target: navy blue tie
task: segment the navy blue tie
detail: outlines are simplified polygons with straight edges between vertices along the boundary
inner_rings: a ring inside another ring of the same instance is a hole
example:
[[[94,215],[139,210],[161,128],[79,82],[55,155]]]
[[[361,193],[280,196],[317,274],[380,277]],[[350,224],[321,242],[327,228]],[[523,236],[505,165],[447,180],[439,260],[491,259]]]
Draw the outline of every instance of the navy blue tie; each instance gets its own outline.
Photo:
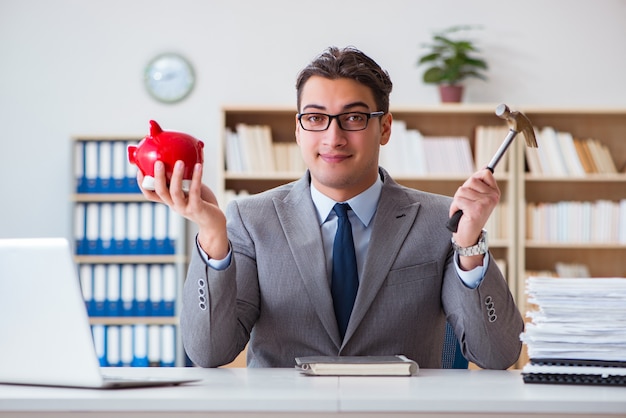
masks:
[[[338,217],[337,231],[335,237],[333,248],[333,263],[331,289],[336,317],[342,340],[345,334],[356,296],[358,287],[358,273],[352,231],[351,224],[348,218],[347,212],[350,207],[347,203],[336,203],[333,209]]]

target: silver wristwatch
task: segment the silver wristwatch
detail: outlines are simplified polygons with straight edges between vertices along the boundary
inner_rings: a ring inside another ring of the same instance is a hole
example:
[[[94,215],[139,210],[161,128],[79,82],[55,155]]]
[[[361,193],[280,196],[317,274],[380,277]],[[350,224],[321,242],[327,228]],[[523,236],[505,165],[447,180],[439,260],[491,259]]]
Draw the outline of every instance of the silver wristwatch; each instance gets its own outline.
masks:
[[[480,236],[477,244],[469,247],[460,247],[454,240],[454,238],[451,239],[452,245],[455,250],[459,256],[472,256],[486,254],[488,251],[487,235],[487,231],[483,229]]]

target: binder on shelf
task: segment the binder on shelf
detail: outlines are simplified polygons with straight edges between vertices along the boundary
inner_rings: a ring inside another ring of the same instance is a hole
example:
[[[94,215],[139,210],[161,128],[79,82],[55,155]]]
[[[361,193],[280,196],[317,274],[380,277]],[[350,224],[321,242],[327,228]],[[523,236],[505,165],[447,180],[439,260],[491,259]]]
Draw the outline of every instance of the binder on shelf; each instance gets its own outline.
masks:
[[[117,264],[110,264],[106,266],[107,281],[106,290],[106,305],[105,312],[106,316],[110,316],[114,317],[120,315],[120,266]]]
[[[121,202],[113,203],[113,254],[123,254],[127,253],[127,238],[126,224],[127,226],[126,217],[127,217],[126,210],[126,204]]]
[[[113,235],[114,221],[113,203],[104,202],[99,204],[99,229],[100,249],[99,254],[106,255],[110,255],[114,253]]]
[[[139,247],[140,222],[139,203],[128,203],[126,207],[126,234],[125,245],[127,254],[139,254],[140,245]]]
[[[162,316],[175,316],[175,304],[177,292],[176,271],[174,265],[170,264],[163,265],[163,297]]]
[[[110,325],[106,327],[106,356],[107,366],[113,367],[117,367],[121,366],[120,353],[120,328],[121,327],[117,326]]]
[[[153,254],[167,254],[169,245],[166,243],[168,236],[167,237],[168,225],[168,206],[161,204],[154,204],[154,232],[153,236],[154,242]]]
[[[108,193],[112,192],[112,145],[110,141],[98,141],[98,184],[97,188],[99,193]]]
[[[153,264],[149,266],[149,316],[162,316],[163,296],[163,289],[162,266],[158,264]]]
[[[120,296],[121,302],[120,311],[120,315],[126,317],[134,315],[134,295],[135,279],[134,266],[130,264],[125,264],[121,266],[121,275]]]
[[[92,265],[84,264],[79,266],[79,278],[81,286],[82,295],[85,302],[85,306],[89,315],[92,315],[94,312],[94,298],[92,269]]]
[[[127,193],[126,174],[127,148],[124,141],[115,141],[112,145],[112,161],[111,182],[110,193]]]
[[[99,203],[87,203],[85,213],[85,240],[86,238],[85,254],[91,255],[100,253],[101,245],[99,234]]]
[[[153,213],[155,204],[151,203],[140,203],[140,214],[139,245],[140,249],[139,253],[148,255],[153,253],[154,243],[153,244],[154,236],[154,217]]]
[[[133,328],[133,355],[132,366],[137,367],[145,367],[149,366],[147,346],[148,342],[147,329],[147,325],[143,324],[136,324]]]
[[[135,316],[148,316],[149,277],[148,266],[144,264],[138,264],[135,269]]]
[[[148,360],[149,366],[156,367],[161,366],[161,327],[157,325],[148,325],[148,345],[147,350]]]
[[[98,143],[95,141],[84,141],[84,168],[85,178],[83,190],[84,193],[98,193]]]
[[[75,250],[77,255],[82,255],[87,253],[87,246],[85,234],[86,230],[86,209],[85,204],[81,203],[77,203],[74,207],[74,232]]]
[[[182,220],[180,216],[170,208],[168,206],[168,228],[166,244],[167,246],[167,254],[176,254],[176,246],[181,236],[181,232],[182,226],[181,227]]]
[[[133,350],[133,325],[124,325],[120,327],[120,365],[124,367],[132,366],[133,361],[134,357]]]
[[[77,193],[81,193],[85,192],[86,187],[85,170],[85,150],[83,141],[76,141],[74,144],[74,167],[75,189]]]
[[[106,316],[107,279],[106,266],[102,264],[97,264],[93,266],[93,297],[94,301],[93,308],[93,316]]]
[[[161,328],[161,367],[174,367],[175,365],[176,346],[175,341],[175,329],[173,325],[163,325]]]
[[[95,350],[99,361],[100,366],[104,367],[107,366],[106,349],[106,327],[103,325],[93,325],[91,328],[94,341]]]

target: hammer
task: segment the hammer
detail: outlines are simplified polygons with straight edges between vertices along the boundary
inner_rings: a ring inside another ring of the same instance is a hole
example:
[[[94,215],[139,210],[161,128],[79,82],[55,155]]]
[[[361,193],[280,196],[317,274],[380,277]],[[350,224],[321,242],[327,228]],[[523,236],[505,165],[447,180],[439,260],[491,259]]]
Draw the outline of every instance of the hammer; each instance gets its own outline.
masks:
[[[527,147],[537,148],[538,146],[532,124],[528,118],[522,113],[518,111],[511,111],[506,104],[499,104],[496,109],[495,114],[499,117],[506,120],[510,129],[504,141],[496,153],[488,164],[486,168],[493,173],[496,166],[518,133],[522,132],[525,138]],[[448,221],[446,225],[451,232],[456,232],[458,228],[458,224],[463,213],[462,210],[457,210]]]

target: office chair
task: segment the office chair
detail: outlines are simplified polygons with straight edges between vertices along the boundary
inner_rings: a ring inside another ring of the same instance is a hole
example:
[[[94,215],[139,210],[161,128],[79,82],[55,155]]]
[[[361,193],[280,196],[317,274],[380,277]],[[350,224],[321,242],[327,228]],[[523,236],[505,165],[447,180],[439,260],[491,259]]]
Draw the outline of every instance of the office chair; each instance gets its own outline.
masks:
[[[443,347],[442,356],[442,368],[447,369],[467,369],[469,362],[463,355],[457,338],[451,325],[446,322],[446,327]]]

